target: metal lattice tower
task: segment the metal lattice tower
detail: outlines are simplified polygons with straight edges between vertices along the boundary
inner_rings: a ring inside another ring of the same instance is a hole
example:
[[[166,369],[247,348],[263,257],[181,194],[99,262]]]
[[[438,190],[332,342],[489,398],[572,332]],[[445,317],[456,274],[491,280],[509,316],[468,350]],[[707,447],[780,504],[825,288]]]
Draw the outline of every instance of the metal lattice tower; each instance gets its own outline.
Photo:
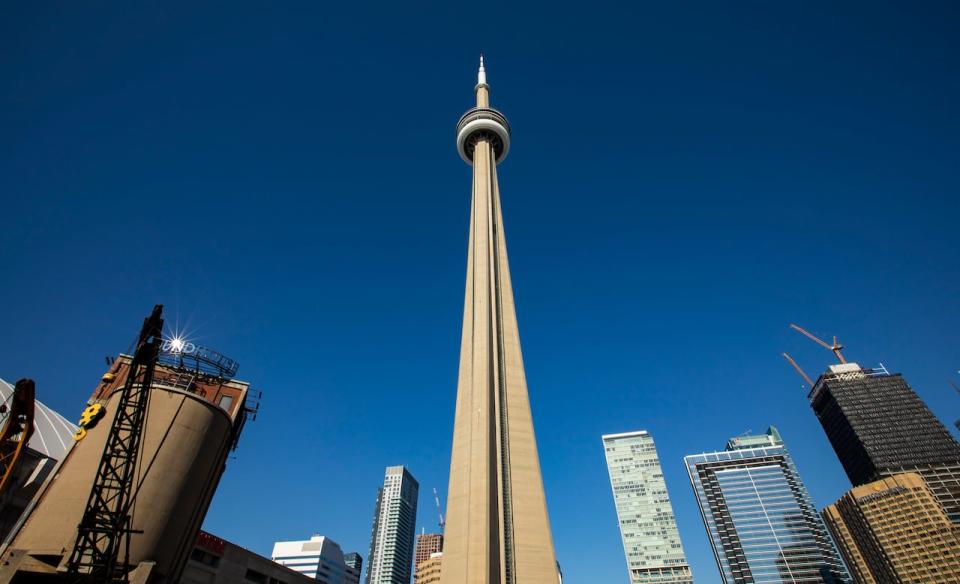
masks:
[[[67,565],[67,573],[79,576],[79,581],[109,584],[128,582],[130,537],[132,533],[130,509],[134,498],[135,471],[140,449],[149,394],[162,341],[163,321],[161,317],[162,305],[156,305],[141,330],[125,384],[124,384],[90,495],[78,530],[77,539]]]

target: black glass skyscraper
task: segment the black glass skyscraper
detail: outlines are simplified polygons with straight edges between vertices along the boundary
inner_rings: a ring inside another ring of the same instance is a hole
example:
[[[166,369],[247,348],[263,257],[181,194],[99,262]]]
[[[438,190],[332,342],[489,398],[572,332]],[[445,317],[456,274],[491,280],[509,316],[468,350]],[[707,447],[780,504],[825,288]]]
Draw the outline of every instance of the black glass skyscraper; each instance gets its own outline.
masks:
[[[853,363],[832,366],[819,378],[809,396],[811,404],[851,482],[857,486],[902,472],[917,472],[922,476],[954,522],[960,523],[960,445],[917,395],[900,374],[890,374],[884,369],[864,369]]]

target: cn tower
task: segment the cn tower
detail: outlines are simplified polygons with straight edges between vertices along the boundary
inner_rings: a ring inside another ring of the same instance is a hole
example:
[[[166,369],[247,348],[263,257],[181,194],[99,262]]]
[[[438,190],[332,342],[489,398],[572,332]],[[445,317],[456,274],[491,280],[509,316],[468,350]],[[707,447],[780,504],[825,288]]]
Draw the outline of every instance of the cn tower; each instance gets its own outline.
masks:
[[[558,574],[528,396],[509,269],[496,169],[510,151],[511,129],[504,115],[489,106],[489,90],[482,55],[475,92],[477,105],[462,116],[457,127],[457,148],[462,159],[472,166],[472,199],[463,326],[441,580],[441,584],[558,584]]]

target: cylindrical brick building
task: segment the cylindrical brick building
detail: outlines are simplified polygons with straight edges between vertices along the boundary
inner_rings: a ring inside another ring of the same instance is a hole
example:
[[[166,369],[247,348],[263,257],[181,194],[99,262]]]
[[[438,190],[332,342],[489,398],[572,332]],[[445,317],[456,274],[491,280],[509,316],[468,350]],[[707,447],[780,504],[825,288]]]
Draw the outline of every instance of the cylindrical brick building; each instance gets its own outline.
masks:
[[[168,352],[156,368],[147,408],[140,453],[134,474],[129,565],[149,574],[149,583],[173,583],[181,572],[225,466],[225,461],[245,422],[248,384],[201,370],[199,362],[181,354],[172,359]],[[42,492],[36,497],[3,554],[0,569],[0,582],[17,582],[27,574],[62,574],[77,540],[77,527],[83,518],[132,358],[121,354],[90,399],[106,408],[102,419],[78,432],[78,439]]]

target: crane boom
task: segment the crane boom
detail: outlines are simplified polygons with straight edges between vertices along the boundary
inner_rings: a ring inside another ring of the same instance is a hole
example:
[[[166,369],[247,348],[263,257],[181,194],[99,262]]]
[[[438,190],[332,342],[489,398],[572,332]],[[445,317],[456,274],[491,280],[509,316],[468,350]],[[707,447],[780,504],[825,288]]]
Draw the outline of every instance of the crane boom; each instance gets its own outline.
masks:
[[[812,388],[814,384],[811,379],[797,363],[785,352],[781,355],[789,362],[796,371],[810,386]]]
[[[442,512],[441,505],[439,498],[438,492],[435,487],[433,490],[435,501],[436,506],[439,518],[439,526],[442,534],[445,529],[445,520]]]
[[[844,347],[838,342],[836,337],[834,336],[832,346],[796,324],[790,323],[790,328],[794,329],[823,347],[831,350],[842,364],[846,364],[847,362],[841,352]]]

